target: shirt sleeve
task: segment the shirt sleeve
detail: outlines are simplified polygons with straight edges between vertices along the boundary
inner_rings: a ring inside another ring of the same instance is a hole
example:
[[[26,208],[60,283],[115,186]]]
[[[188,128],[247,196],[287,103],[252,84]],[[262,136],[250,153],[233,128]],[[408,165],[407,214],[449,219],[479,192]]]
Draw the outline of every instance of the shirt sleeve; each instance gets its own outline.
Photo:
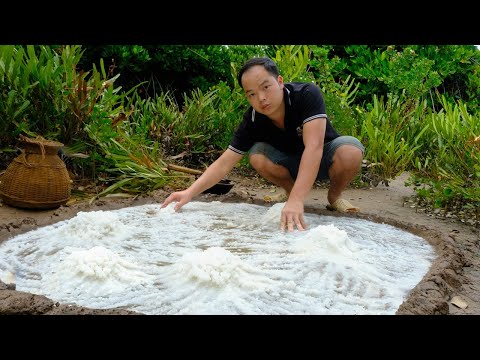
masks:
[[[302,104],[301,108],[303,113],[302,114],[302,125],[316,118],[328,118],[326,112],[326,108],[324,98],[322,93],[319,87],[313,84],[309,85],[311,86],[306,87],[302,96]]]

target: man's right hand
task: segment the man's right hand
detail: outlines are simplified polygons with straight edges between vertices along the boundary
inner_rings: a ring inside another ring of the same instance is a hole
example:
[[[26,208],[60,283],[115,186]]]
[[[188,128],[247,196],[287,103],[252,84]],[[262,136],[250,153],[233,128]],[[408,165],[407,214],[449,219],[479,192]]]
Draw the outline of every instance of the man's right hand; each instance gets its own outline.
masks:
[[[183,191],[175,192],[171,194],[164,201],[161,205],[161,209],[165,207],[169,204],[174,201],[178,201],[177,202],[174,207],[174,210],[177,211],[184,205],[189,202],[192,198],[187,189]]]
[[[190,187],[185,190],[173,193],[162,203],[161,208],[165,207],[173,201],[177,201],[173,210],[177,211],[184,205],[190,201],[193,197],[217,183],[232,169],[234,165],[240,161],[243,156],[229,149],[227,149],[213,164],[208,167],[205,171]]]

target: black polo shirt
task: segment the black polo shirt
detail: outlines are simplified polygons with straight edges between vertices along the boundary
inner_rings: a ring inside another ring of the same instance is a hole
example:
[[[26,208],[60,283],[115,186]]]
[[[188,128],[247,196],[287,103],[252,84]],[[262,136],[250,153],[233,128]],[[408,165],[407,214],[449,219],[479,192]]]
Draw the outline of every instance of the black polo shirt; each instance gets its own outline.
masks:
[[[302,153],[304,149],[304,145],[302,135],[304,124],[318,118],[325,118],[327,122],[324,141],[326,143],[340,136],[333,127],[327,116],[325,104],[322,92],[318,86],[312,83],[303,83],[294,82],[290,83],[285,83],[284,90],[285,111],[284,130],[279,128],[265,115],[258,113],[251,107],[244,113],[243,120],[239,125],[228,148],[233,151],[242,155],[248,152],[255,142],[265,142],[286,153]]]

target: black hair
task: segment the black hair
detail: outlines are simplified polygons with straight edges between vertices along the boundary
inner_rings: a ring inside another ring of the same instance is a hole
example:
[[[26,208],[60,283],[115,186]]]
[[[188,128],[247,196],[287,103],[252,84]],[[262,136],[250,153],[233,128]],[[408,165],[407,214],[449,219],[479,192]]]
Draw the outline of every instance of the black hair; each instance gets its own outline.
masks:
[[[275,62],[271,59],[267,57],[254,57],[244,63],[237,76],[237,80],[240,86],[243,88],[241,79],[244,73],[249,69],[254,66],[259,65],[263,66],[269,73],[275,77],[279,77],[279,71],[278,67]]]

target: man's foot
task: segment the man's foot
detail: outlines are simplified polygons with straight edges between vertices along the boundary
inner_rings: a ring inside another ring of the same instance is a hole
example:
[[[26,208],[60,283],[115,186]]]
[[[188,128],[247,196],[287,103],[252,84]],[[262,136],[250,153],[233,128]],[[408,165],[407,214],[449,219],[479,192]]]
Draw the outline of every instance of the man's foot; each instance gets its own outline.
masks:
[[[288,196],[289,196],[285,191],[281,190],[280,189],[280,193],[272,195],[266,195],[263,197],[264,201],[269,202],[285,202],[288,200]]]
[[[337,211],[341,213],[352,213],[359,212],[361,208],[352,205],[350,202],[344,199],[337,199],[334,203],[330,205],[330,204],[326,206],[328,210],[335,211]]]

